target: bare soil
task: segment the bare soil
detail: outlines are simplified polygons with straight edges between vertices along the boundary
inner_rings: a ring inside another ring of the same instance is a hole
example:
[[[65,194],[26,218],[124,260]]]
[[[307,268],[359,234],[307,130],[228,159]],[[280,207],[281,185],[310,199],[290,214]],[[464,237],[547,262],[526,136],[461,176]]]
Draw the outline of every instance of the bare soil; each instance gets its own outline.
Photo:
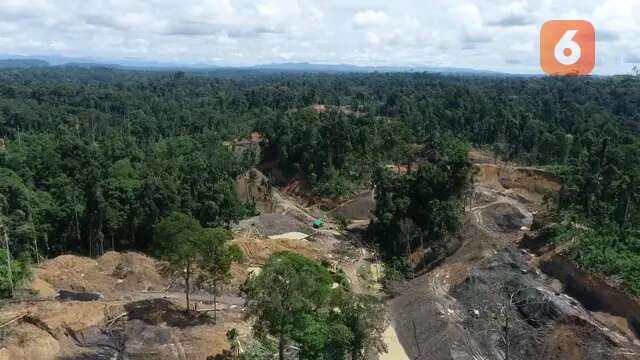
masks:
[[[47,261],[35,268],[32,289],[40,293],[44,297],[50,297],[62,289],[67,290],[97,292],[103,295],[107,299],[116,300],[121,298],[125,294],[138,291],[157,291],[168,287],[169,281],[160,275],[158,261],[140,253],[132,252],[121,253],[109,252],[96,259],[92,259],[73,255],[64,255]]]
[[[389,301],[389,313],[399,339],[410,359],[462,360],[505,359],[504,323],[500,319],[509,313],[512,320],[510,327],[511,341],[509,349],[511,359],[640,359],[640,348],[618,327],[608,327],[601,322],[602,314],[595,316],[575,299],[562,293],[557,280],[545,276],[537,267],[535,256],[519,249],[516,244],[533,223],[533,214],[541,209],[543,196],[548,192],[559,189],[559,181],[552,176],[536,169],[501,166],[486,163],[478,165],[473,203],[469,206],[461,237],[463,242],[459,249],[437,267],[409,282],[400,294]],[[509,299],[500,289],[502,284],[512,282],[521,287],[520,298],[511,306],[502,306]]]
[[[96,259],[67,255],[46,261],[36,268],[33,281],[30,288],[40,295],[35,298],[10,304],[0,309],[0,324],[20,318],[0,332],[0,360],[51,360],[55,359],[78,360],[93,360],[121,358],[131,359],[204,360],[229,348],[225,333],[232,328],[238,329],[242,339],[251,338],[251,323],[244,318],[244,300],[239,294],[239,288],[252,272],[258,271],[271,254],[280,251],[293,251],[345,270],[352,286],[360,291],[377,292],[378,288],[372,285],[378,279],[370,275],[362,277],[363,269],[371,269],[371,253],[361,250],[358,244],[347,242],[330,220],[323,229],[312,229],[309,225],[316,216],[311,209],[302,205],[294,198],[274,189],[267,197],[256,188],[245,192],[248,196],[262,197],[264,214],[245,221],[236,227],[234,243],[240,246],[247,258],[246,263],[234,265],[232,271],[233,278],[218,299],[218,324],[211,323],[210,318],[183,312],[185,305],[182,283],[161,276],[159,261],[139,253],[108,253]],[[68,302],[56,300],[55,296],[60,289],[96,292],[103,294],[105,299],[89,302]],[[212,305],[212,296],[202,289],[196,289],[191,298],[201,311],[210,312]],[[303,232],[313,236],[308,239],[269,239],[268,235],[276,235],[289,232]],[[257,172],[257,181],[249,181],[251,186],[262,186],[263,175]],[[238,186],[248,185],[245,177]]]

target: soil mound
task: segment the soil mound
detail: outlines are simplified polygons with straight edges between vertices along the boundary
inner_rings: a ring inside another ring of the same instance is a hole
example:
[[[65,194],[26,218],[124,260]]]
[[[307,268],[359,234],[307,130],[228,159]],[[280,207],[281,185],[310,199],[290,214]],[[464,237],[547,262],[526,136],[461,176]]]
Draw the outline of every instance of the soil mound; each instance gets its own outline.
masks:
[[[166,281],[159,271],[159,261],[140,253],[134,252],[119,253],[115,252],[109,252],[98,259],[98,263],[103,270],[122,281],[117,285],[119,290],[133,291],[146,290],[160,290],[166,286]]]
[[[505,190],[500,182],[501,174],[506,170],[505,169],[494,164],[474,164],[475,172],[475,181],[489,187],[493,188],[497,190]]]
[[[543,194],[550,192],[558,192],[561,187],[561,180],[555,176],[542,170],[533,168],[516,168],[509,176],[502,179],[502,185],[507,188],[522,188],[534,193]]]
[[[612,349],[612,345],[610,341],[597,327],[578,318],[573,317],[569,317],[562,320],[545,339],[543,346],[542,358],[550,360],[619,359],[624,360],[638,359],[637,355],[624,349]]]
[[[102,294],[106,299],[113,299],[124,293],[135,291],[142,291],[159,290],[166,287],[166,281],[160,274],[158,268],[158,261],[139,253],[131,252],[123,253],[109,252],[96,260],[72,255],[63,255],[45,262],[34,270],[34,288],[49,290],[71,290],[81,292],[94,292]]]
[[[522,167],[513,168],[506,166],[500,166],[493,164],[475,164],[475,182],[499,191],[509,190],[515,192],[514,196],[519,196],[528,201],[540,202],[545,194],[559,191],[562,184],[560,179],[552,174],[543,170],[534,168]]]

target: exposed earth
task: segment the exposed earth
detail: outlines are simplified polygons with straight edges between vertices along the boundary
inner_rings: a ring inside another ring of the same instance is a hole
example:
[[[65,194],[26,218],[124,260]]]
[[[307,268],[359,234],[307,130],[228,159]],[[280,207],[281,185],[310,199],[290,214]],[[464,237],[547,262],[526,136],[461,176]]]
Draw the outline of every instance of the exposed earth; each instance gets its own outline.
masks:
[[[237,186],[245,188],[241,195],[254,197],[263,215],[242,221],[234,229],[234,243],[240,246],[246,257],[244,264],[235,264],[232,269],[233,278],[218,301],[218,323],[214,323],[211,316],[212,296],[203,290],[196,289],[191,298],[200,315],[184,313],[184,286],[178,279],[161,276],[162,262],[142,254],[133,252],[122,253],[110,252],[94,259],[70,255],[64,255],[44,262],[35,267],[31,284],[25,291],[34,294],[6,304],[0,308],[0,360],[40,360],[59,359],[72,360],[119,359],[204,360],[230,348],[225,334],[232,328],[238,329],[241,339],[251,339],[251,322],[244,317],[244,300],[240,295],[239,289],[249,275],[258,271],[272,253],[285,250],[293,251],[344,270],[355,291],[378,292],[377,277],[369,274],[373,271],[370,251],[359,246],[355,238],[346,236],[330,221],[321,229],[312,229],[311,222],[321,211],[316,208],[305,208],[294,198],[273,188],[267,196],[262,174],[256,171],[257,180],[247,184],[248,175],[240,179]],[[71,293],[99,295],[96,301],[63,301],[57,298],[58,293],[67,290]]]
[[[499,359],[561,359],[565,360],[618,359],[640,359],[640,343],[635,333],[615,324],[620,318],[589,311],[577,300],[566,294],[562,283],[539,270],[537,256],[519,247],[519,242],[532,226],[534,214],[543,208],[541,201],[546,191],[558,191],[559,185],[553,177],[535,169],[501,167],[490,164],[481,164],[478,168],[472,204],[469,208],[462,236],[464,240],[459,250],[433,270],[410,281],[399,295],[389,301],[390,318],[408,359],[466,360]]]
[[[235,327],[244,341],[251,337],[251,324],[244,316],[240,286],[250,274],[257,272],[271,254],[283,250],[293,251],[344,270],[354,291],[382,295],[379,284],[382,271],[374,253],[359,241],[357,232],[366,226],[375,202],[371,192],[363,192],[325,212],[267,184],[266,178],[258,170],[239,179],[237,187],[242,197],[254,199],[262,215],[240,222],[234,229],[234,241],[246,254],[247,262],[232,267],[233,278],[219,299],[217,324],[211,319],[212,296],[203,290],[196,290],[192,297],[198,308],[199,316],[183,312],[183,283],[161,275],[161,262],[140,253],[107,253],[95,259],[66,255],[49,260],[37,266],[29,288],[33,295],[4,305],[0,310],[0,360],[99,359],[206,359],[229,348],[225,333]],[[616,310],[617,304],[631,310],[640,303],[591,280],[590,297],[601,299],[597,304],[581,304],[580,292],[570,282],[587,282],[567,263],[558,263],[562,252],[540,242],[544,232],[538,229],[531,230],[545,194],[559,190],[559,180],[541,170],[491,164],[489,158],[475,154],[476,181],[457,249],[448,257],[407,283],[386,303],[390,325],[384,335],[388,351],[378,358],[391,360],[416,359],[457,360],[510,359],[563,360],[640,359],[637,312]],[[61,301],[55,297],[61,289],[100,294],[101,298],[94,301]],[[330,220],[334,214],[343,214],[355,220],[349,230],[342,230]],[[329,221],[322,229],[313,229],[309,224],[320,216]],[[546,275],[540,268],[557,277]]]

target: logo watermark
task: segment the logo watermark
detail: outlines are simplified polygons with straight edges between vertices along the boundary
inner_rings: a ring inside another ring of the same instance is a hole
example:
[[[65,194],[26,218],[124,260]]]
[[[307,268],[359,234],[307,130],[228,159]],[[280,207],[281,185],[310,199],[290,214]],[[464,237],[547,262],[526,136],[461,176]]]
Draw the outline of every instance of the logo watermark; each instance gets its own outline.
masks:
[[[587,75],[591,73],[595,66],[596,40],[595,29],[590,22],[583,20],[551,20],[543,24],[540,35],[540,62],[542,70],[547,74],[556,75]]]

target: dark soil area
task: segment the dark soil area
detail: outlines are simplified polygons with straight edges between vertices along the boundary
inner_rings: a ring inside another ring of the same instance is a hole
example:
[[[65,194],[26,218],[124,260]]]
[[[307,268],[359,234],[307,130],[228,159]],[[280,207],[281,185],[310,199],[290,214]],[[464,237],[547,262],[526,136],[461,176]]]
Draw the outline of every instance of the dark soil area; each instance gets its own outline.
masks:
[[[352,220],[368,220],[372,215],[372,213],[375,209],[375,202],[371,190],[358,195],[354,198],[340,205],[331,211],[330,214],[334,216],[340,214]]]
[[[476,340],[485,354],[490,354],[497,359],[505,358],[508,351],[510,359],[565,359],[572,360],[585,359],[594,360],[617,359],[628,359],[621,348],[614,342],[610,331],[599,328],[591,317],[589,312],[571,297],[556,292],[548,285],[549,279],[534,270],[530,270],[530,255],[512,248],[505,248],[476,267],[465,282],[450,292],[468,312],[462,324]]]
[[[151,300],[145,300],[132,303],[125,305],[125,309],[129,320],[140,320],[150,325],[158,325],[165,324],[171,327],[185,328],[186,327],[213,324],[213,319],[206,314],[191,311],[187,311],[179,307],[170,301],[162,299],[153,299]]]
[[[507,203],[497,203],[487,207],[482,213],[483,221],[486,227],[496,232],[505,233],[510,233],[519,230],[521,227],[526,225],[525,221],[526,217],[517,207]]]

